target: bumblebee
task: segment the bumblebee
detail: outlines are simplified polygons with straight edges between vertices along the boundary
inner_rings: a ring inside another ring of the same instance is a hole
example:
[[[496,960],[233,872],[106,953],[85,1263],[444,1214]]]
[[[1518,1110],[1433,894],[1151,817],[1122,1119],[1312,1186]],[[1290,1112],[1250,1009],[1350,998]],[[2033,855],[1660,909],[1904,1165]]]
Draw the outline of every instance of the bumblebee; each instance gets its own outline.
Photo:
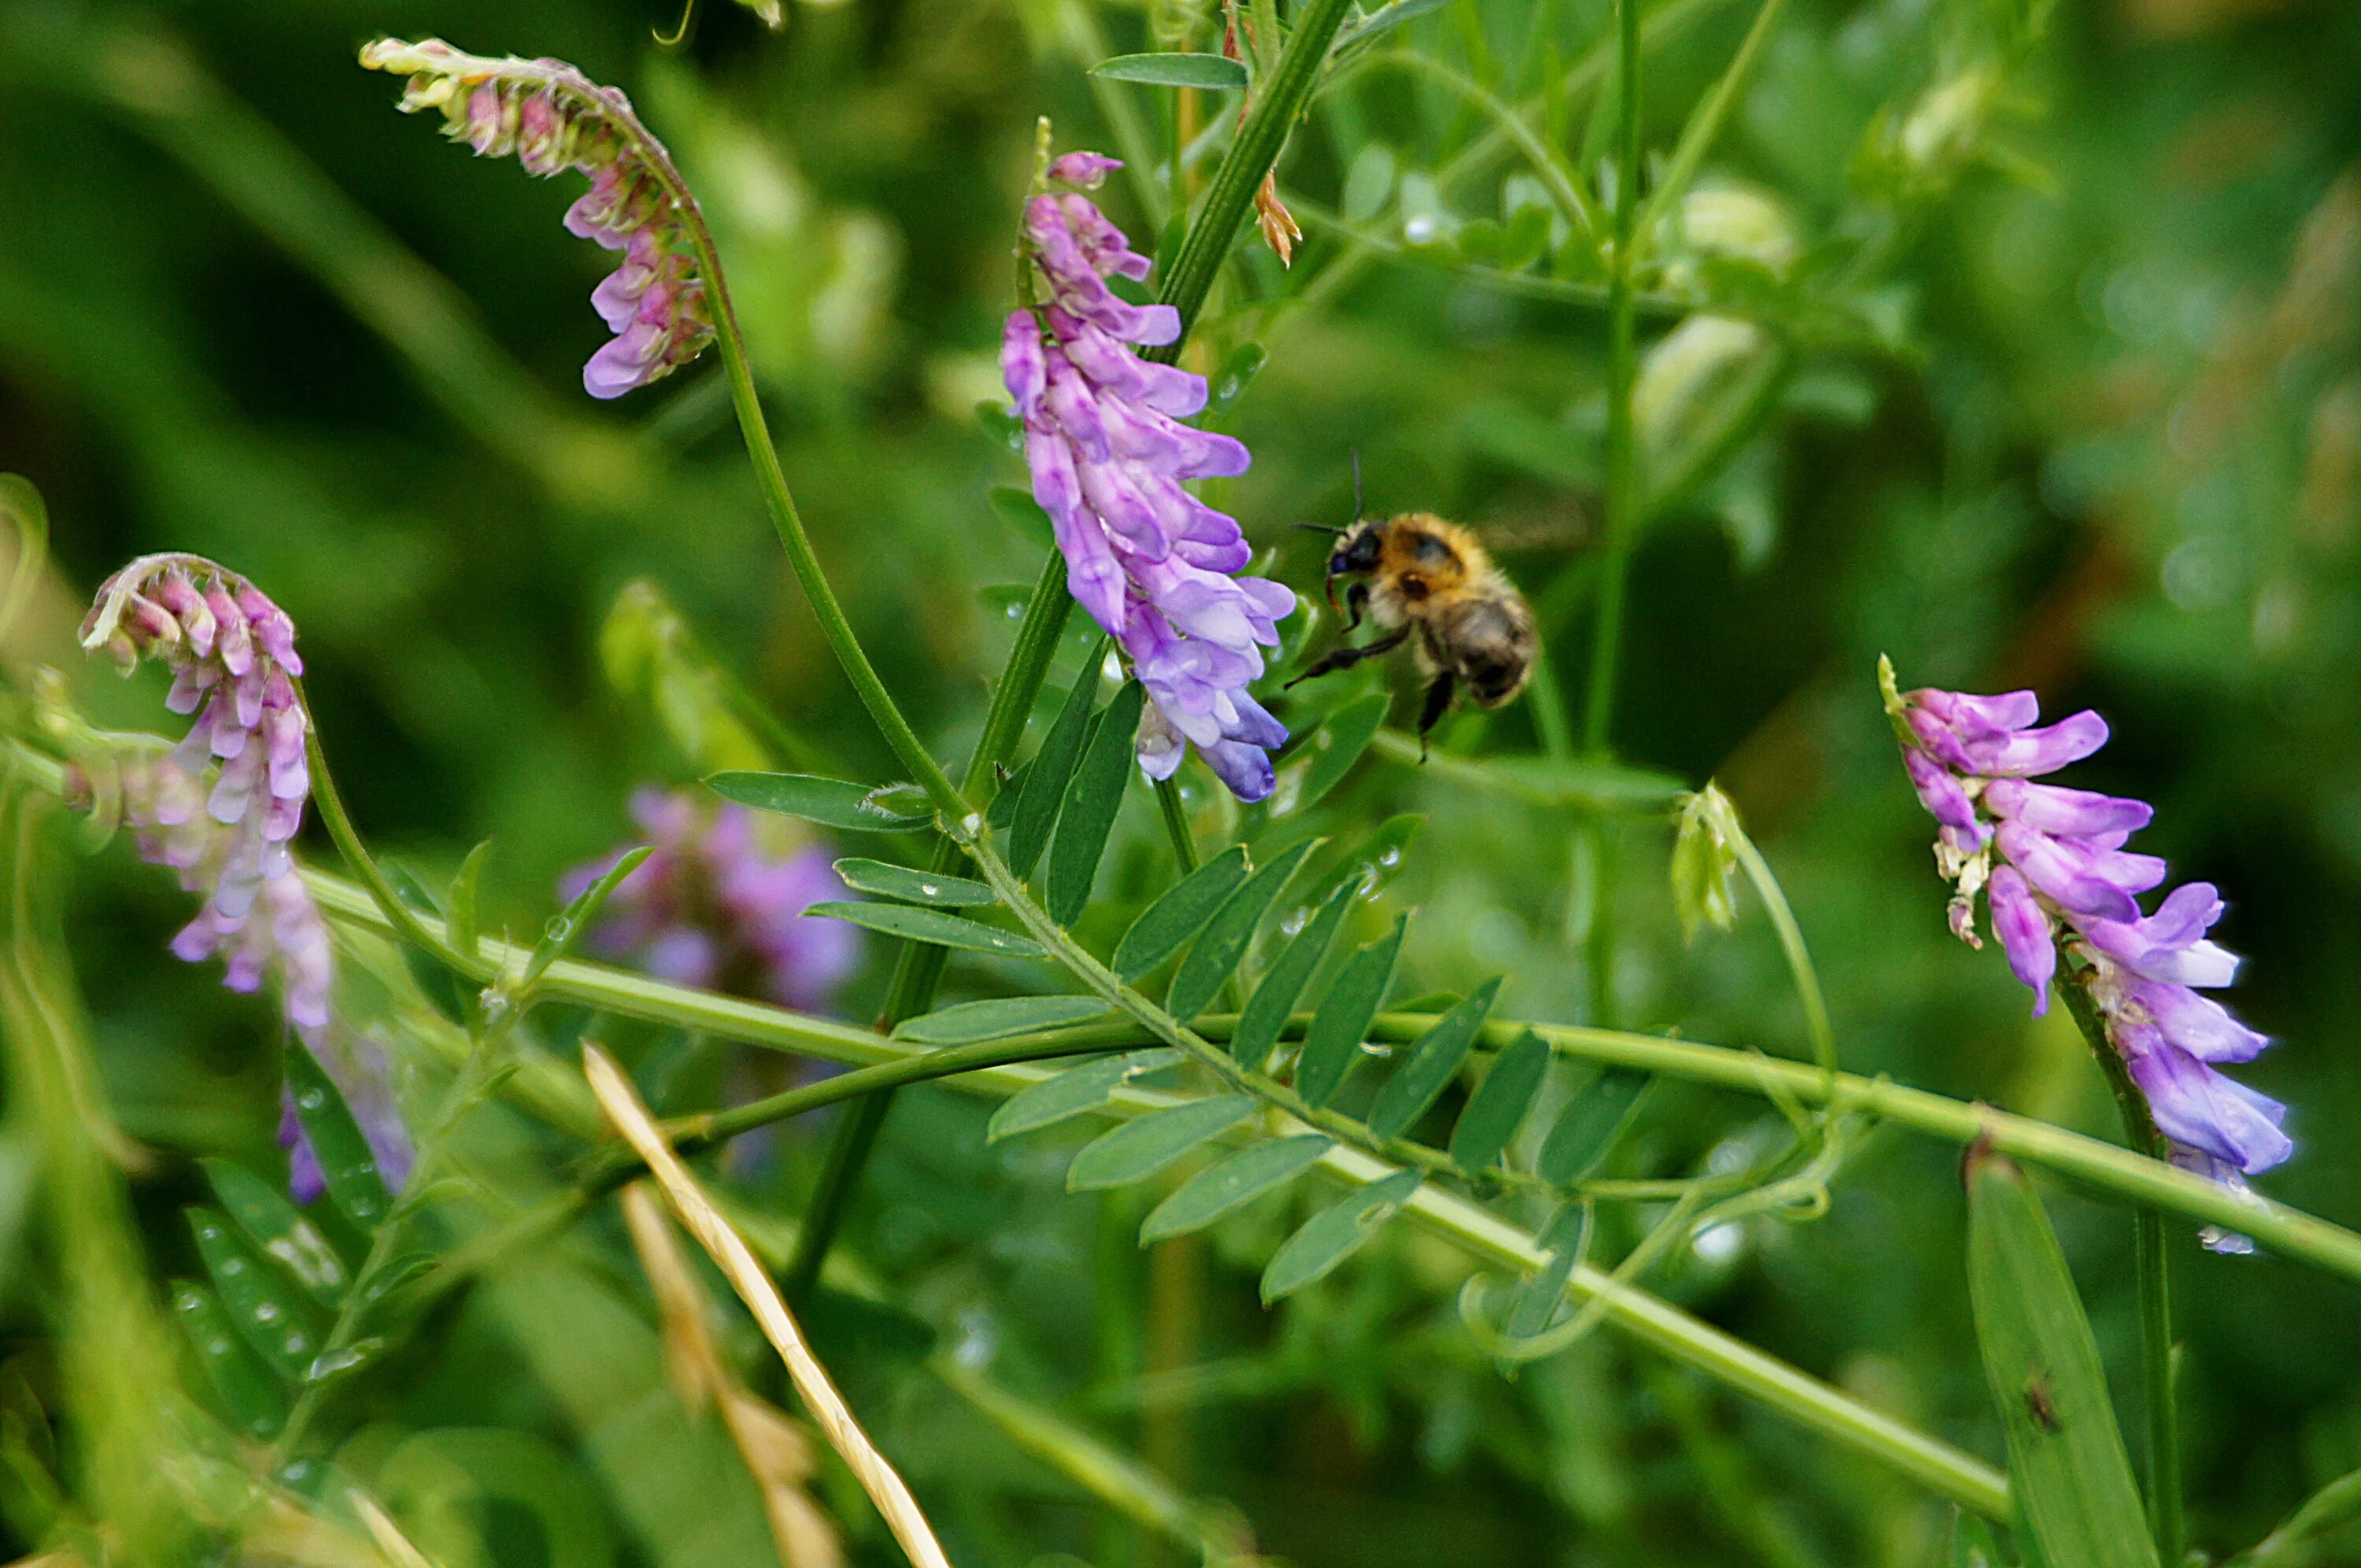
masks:
[[[1415,636],[1419,667],[1428,678],[1418,729],[1422,743],[1462,688],[1483,708],[1499,708],[1523,692],[1540,651],[1533,618],[1526,601],[1469,531],[1433,514],[1413,512],[1381,521],[1361,521],[1339,532],[1325,568],[1328,602],[1346,617],[1344,630],[1352,632],[1367,618],[1382,634],[1363,646],[1341,645],[1325,653],[1288,685],[1341,670],[1397,649]]]

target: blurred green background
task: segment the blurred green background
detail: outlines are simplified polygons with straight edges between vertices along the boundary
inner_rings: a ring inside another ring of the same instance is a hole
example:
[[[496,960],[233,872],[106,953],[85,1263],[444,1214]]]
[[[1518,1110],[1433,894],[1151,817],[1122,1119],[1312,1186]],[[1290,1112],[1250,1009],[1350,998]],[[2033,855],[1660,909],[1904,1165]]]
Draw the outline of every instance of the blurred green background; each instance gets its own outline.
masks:
[[[890,777],[890,762],[816,635],[768,531],[710,362],[611,407],[578,389],[602,257],[558,226],[571,179],[545,186],[444,144],[354,50],[378,32],[555,56],[627,87],[712,214],[797,495],[823,559],[891,685],[941,754],[957,755],[1011,630],[996,587],[1031,582],[1038,551],[986,502],[1022,466],[977,419],[1009,294],[1013,225],[1038,114],[1064,146],[1165,148],[1170,93],[1093,82],[1082,68],[1108,52],[1217,46],[1219,18],[1186,0],[842,0],[795,5],[782,34],[706,0],[686,47],[664,50],[677,12],[634,0],[8,0],[0,11],[0,463],[47,496],[60,571],[77,594],[130,555],[195,551],[249,574],[292,613],[326,750],[365,834],[410,863],[447,872],[478,839],[497,841],[488,900],[519,931],[535,928],[564,869],[628,834],[629,791],[694,775],[647,707],[601,674],[598,631],[620,589],[654,579],[730,668],[857,777]],[[2116,739],[2075,782],[2155,799],[2147,847],[2223,888],[2232,909],[2219,936],[2252,959],[2238,1004],[2279,1042],[2244,1079],[2291,1105],[2299,1156],[2265,1186],[2290,1202],[2361,1223],[2361,11],[2338,0],[2064,0],[2025,57],[2002,59],[1986,7],[1941,0],[1792,0],[1708,172],[1786,242],[1770,246],[1763,308],[1791,352],[1763,416],[1651,529],[1641,548],[1615,740],[1620,755],[1683,776],[1719,779],[1763,841],[1828,981],[1844,1065],[2111,1135],[2113,1111],[2060,1011],[2035,1025],[1998,957],[1954,944],[1872,679],[1889,652],[1905,683],[2040,690],[2047,711],[2100,707]],[[1511,1381],[1475,1350],[1450,1308],[1463,1269],[1431,1244],[1398,1236],[1319,1289],[1265,1314],[1252,1284],[1269,1237],[1220,1233],[1211,1247],[1137,1254],[1116,1199],[1068,1197],[1058,1148],[983,1146],[981,1107],[947,1091],[906,1094],[854,1217],[852,1250],[947,1342],[1009,1386],[1242,1511],[1262,1551],[1303,1563],[1920,1563],[1939,1560],[1949,1510],[1603,1334]],[[1319,99],[1282,166],[1309,236],[1291,272],[1257,247],[1201,334],[1207,366],[1257,342],[1268,359],[1224,417],[1257,455],[1222,499],[1310,592],[1319,543],[1295,520],[1345,521],[1357,448],[1372,512],[1433,509],[1484,528],[1543,613],[1553,668],[1568,692],[1585,674],[1587,569],[1596,558],[1601,316],[1546,258],[1510,255],[1537,196],[1515,160],[1462,155],[1488,128],[1481,113],[1434,81],[1370,70]],[[1974,1366],[1954,1151],[1886,1133],[1847,1173],[1832,1213],[1794,1229],[1765,1222],[1658,1282],[1677,1301],[1916,1423],[1992,1456],[1999,1438]],[[629,1365],[653,1388],[653,1343],[630,1310],[522,1270],[437,1324],[345,1463],[447,1429],[530,1433],[544,1498],[608,1517],[623,1561],[740,1561],[708,1473],[651,1426],[624,1432],[601,1380]],[[184,1157],[223,1149],[269,1158],[278,1036],[267,1006],[161,958],[180,895],[114,846],[82,874],[70,911],[107,1089],[131,1135],[164,1157],[134,1190],[159,1272],[185,1271],[177,1210],[202,1188]],[[2195,1540],[2219,1554],[2361,1461],[2361,1360],[2351,1289],[2267,1257],[2214,1258],[2180,1238]],[[1366,937],[1399,906],[1421,909],[1402,995],[1509,974],[1504,1014],[1573,1018],[1587,993],[1569,934],[1567,824],[1374,759],[1319,809],[1325,831],[1428,816]],[[972,1409],[907,1371],[853,1379],[963,1563],[1171,1560],[1153,1533],[1115,1521]],[[1663,888],[1664,835],[1651,824],[1618,829],[1614,1009],[1620,1023],[1781,1053],[1801,1050],[1800,1015],[1759,909],[1685,949]],[[1600,0],[1455,0],[1399,36],[1521,104],[1612,31]],[[1661,0],[1645,118],[1667,148],[1753,12],[1735,0]],[[2116,1211],[2050,1193],[2127,1415],[2136,1412],[2129,1226]],[[1763,1108],[1693,1088],[1660,1086],[1622,1162],[1634,1175],[1676,1171],[1760,1135]],[[124,727],[155,727],[160,686],[78,666],[62,607],[20,654],[70,666],[82,702]],[[18,1226],[0,1201],[0,1362],[47,1376]],[[1667,442],[1765,362],[1649,362]],[[682,1109],[743,1091],[726,1052],[637,1040]],[[1891,150],[1943,87],[1982,91],[1969,152]],[[818,1139],[800,1128],[744,1175],[749,1190],[796,1212]],[[1170,873],[1152,810],[1135,798],[1113,874],[1134,897]],[[1532,703],[1444,730],[1446,748],[1517,752],[1536,745]],[[535,1530],[487,1508],[488,1562],[549,1560]],[[1119,177],[1108,208],[1145,249],[1161,214]],[[1578,159],[1591,103],[1563,94],[1549,130]],[[841,1009],[862,1017],[882,992],[880,965]]]

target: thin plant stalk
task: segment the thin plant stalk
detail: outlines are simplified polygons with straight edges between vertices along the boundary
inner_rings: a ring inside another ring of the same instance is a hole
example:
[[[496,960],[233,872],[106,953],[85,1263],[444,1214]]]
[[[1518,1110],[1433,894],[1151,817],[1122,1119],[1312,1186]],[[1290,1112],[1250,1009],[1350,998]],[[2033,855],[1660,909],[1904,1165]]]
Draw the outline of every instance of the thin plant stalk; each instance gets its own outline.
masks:
[[[1960,1146],[1987,1137],[1998,1152],[2049,1170],[2108,1200],[2159,1209],[2194,1224],[2217,1224],[2249,1235],[2275,1252],[2361,1285],[2361,1234],[2255,1194],[2240,1194],[2158,1159],[2050,1124],[1883,1080],[1840,1072],[1831,1092],[1817,1067],[1725,1046],[1591,1026],[1494,1019],[1477,1036],[1479,1047],[1500,1050],[1531,1027],[1562,1055],[1598,1064],[1620,1065],[1763,1098],[1784,1093],[1807,1105],[1836,1102]],[[924,1049],[860,1027],[742,999],[681,987],[599,963],[561,958],[542,977],[543,995],[645,1021],[830,1061],[863,1066],[916,1055]],[[393,924],[367,890],[328,873],[306,871],[306,883],[331,920],[393,935]],[[1379,1014],[1368,1039],[1393,1047],[1414,1043],[1434,1022],[1427,1014]],[[1013,1066],[970,1074],[957,1080],[982,1092],[1007,1096],[1040,1080],[1039,1070]],[[1093,1031],[1108,1050],[1149,1043],[1136,1024],[1114,1020],[1059,1032],[1079,1042]],[[1236,1018],[1215,1014],[1197,1019],[1193,1029],[1210,1040],[1227,1040]],[[485,938],[486,962],[522,963],[525,951]],[[1144,1108],[1165,1102],[1127,1089],[1115,1102]],[[414,916],[439,946],[441,921]],[[62,788],[61,772],[51,762],[46,787]],[[1300,1014],[1290,1025],[1299,1038],[1310,1017]]]
[[[1072,608],[1062,555],[1051,550],[1035,587],[961,784],[969,797],[983,797],[998,771],[1013,760]],[[807,1301],[819,1277],[851,1197],[891,1110],[891,1086],[862,1100],[848,1112],[835,1131],[783,1282],[790,1304]],[[898,955],[878,1027],[883,1034],[931,1008],[948,955],[940,947],[908,942]],[[939,841],[930,862],[939,873],[959,874],[967,859],[955,842]]]
[[[1618,142],[1611,244],[1606,258],[1609,277],[1604,535],[1582,735],[1585,753],[1598,758],[1608,754],[1630,565],[1643,499],[1634,414],[1636,375],[1635,241],[1641,158],[1641,37],[1637,0],[1618,0]],[[1602,824],[1594,817],[1576,824],[1573,872],[1588,878],[1569,901],[1569,926],[1580,925],[1590,1024],[1601,1025],[1613,1023],[1614,921],[1611,914],[1618,848]]]
[[[795,503],[761,403],[741,328],[711,233],[695,202],[683,186],[680,217],[697,257],[713,313],[717,345],[758,487],[793,571],[831,652],[899,762],[940,812],[956,820],[967,817],[973,808],[917,735],[870,661],[824,573]]]
[[[1826,1082],[1832,1091],[1838,1071],[1837,1048],[1823,991],[1800,927],[1781,886],[1761,851],[1737,822],[1734,811],[1723,827],[1732,851],[1762,902],[1776,933],[1805,1015],[1806,1035]]]
[[[2151,1530],[2162,1563],[2177,1566],[2186,1550],[2182,1467],[2178,1436],[2169,1258],[2162,1212],[2145,1204],[2134,1210],[2134,1227],[2141,1320],[2144,1400],[2147,1421],[2147,1506]],[[2059,986],[2070,1013],[2109,1080],[2131,1147],[2161,1162],[2169,1151],[2125,1062],[2110,1042],[2086,990],[2070,981]]]
[[[1625,591],[1642,496],[1633,405],[1636,377],[1635,239],[1641,171],[1641,46],[1637,0],[1619,0],[1617,184],[1612,222],[1613,243],[1609,258],[1609,324],[1606,452],[1605,544],[1583,731],[1585,750],[1598,754],[1608,748],[1622,630]]]

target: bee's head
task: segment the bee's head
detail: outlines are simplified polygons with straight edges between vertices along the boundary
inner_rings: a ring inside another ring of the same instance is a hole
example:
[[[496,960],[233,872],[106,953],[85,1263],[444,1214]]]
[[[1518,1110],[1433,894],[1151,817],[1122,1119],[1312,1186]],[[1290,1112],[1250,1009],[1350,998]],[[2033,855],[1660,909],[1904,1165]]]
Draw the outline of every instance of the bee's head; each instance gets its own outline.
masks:
[[[1335,605],[1335,586],[1339,578],[1367,575],[1375,570],[1379,559],[1381,543],[1378,524],[1363,520],[1355,523],[1339,535],[1328,559],[1325,575],[1328,598],[1333,609]]]

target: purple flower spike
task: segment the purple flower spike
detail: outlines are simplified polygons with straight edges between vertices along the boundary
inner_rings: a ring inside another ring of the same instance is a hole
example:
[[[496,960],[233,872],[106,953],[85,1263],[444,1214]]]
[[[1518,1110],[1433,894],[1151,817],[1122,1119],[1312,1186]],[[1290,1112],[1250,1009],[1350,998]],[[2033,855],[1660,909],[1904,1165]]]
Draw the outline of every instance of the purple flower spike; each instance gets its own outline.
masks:
[[[712,340],[715,331],[704,280],[697,274],[689,223],[694,205],[662,145],[642,125],[620,90],[599,85],[563,60],[470,56],[436,38],[415,43],[384,38],[362,49],[362,65],[408,78],[401,105],[404,112],[440,111],[447,135],[486,157],[515,156],[528,172],[544,178],[572,170],[589,176],[591,188],[568,209],[564,221],[569,231],[627,258],[593,295],[593,305],[615,337],[584,366],[585,390],[608,400],[653,382],[696,357]]]
[[[1262,649],[1278,645],[1276,622],[1294,610],[1293,592],[1263,578],[1234,576],[1253,556],[1235,521],[1185,490],[1183,481],[1245,473],[1251,456],[1241,442],[1180,423],[1206,406],[1204,378],[1140,358],[1126,345],[1172,343],[1180,323],[1170,306],[1131,306],[1107,287],[1107,277],[1146,278],[1149,265],[1086,197],[1038,195],[1026,207],[1025,236],[1050,297],[1043,307],[1014,311],[1004,327],[1003,377],[1027,429],[1026,450],[1035,497],[1050,518],[1074,599],[1121,644],[1151,700],[1136,743],[1142,770],[1156,780],[1170,777],[1191,742],[1232,793],[1250,803],[1269,794],[1275,779],[1268,753],[1288,733],[1246,690],[1265,670]],[[1119,164],[1094,153],[1068,153],[1050,166],[1052,180],[1090,185]]]
[[[1982,889],[2014,974],[2036,993],[2035,1016],[2044,1013],[2062,944],[2074,964],[2068,979],[2086,992],[2179,1165],[2245,1191],[2243,1177],[2270,1168],[2291,1156],[2282,1105],[2221,1075],[2210,1063],[2250,1061],[2270,1042],[2197,991],[2231,985],[2240,959],[2207,938],[2224,906],[2211,883],[2183,884],[2145,916],[2136,898],[2165,881],[2166,863],[2123,849],[2154,815],[2145,802],[2028,781],[2096,751],[2108,738],[2104,719],[2088,710],[2037,729],[2038,704],[2029,691],[1988,697],[1929,689],[1899,694],[1885,671],[1887,699],[1913,786],[1938,824],[1937,863],[1956,889],[1949,909],[1954,932],[1975,946],[1974,895]],[[2203,1241],[2217,1251],[2251,1251],[2246,1238],[2208,1229]]]
[[[696,795],[647,788],[634,794],[631,813],[654,851],[611,894],[602,919],[589,938],[593,951],[635,961],[649,972],[675,983],[765,997],[801,1011],[822,1010],[859,961],[861,933],[848,922],[804,916],[812,904],[846,895],[824,850],[769,841],[776,825],[730,803],[711,806]],[[567,873],[559,885],[563,896],[574,898],[613,864],[620,850]]]

